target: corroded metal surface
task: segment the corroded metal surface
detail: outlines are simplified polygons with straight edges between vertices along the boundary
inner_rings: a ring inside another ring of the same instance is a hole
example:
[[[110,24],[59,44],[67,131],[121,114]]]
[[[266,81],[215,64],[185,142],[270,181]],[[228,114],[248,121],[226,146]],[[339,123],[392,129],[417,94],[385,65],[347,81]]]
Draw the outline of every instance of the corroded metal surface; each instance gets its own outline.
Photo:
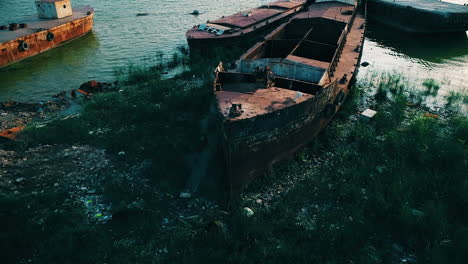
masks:
[[[354,10],[354,6],[336,2],[312,4],[307,12],[298,14],[290,21],[283,24],[268,36],[264,43],[259,43],[242,56],[236,70],[229,72],[221,72],[217,74],[215,86],[220,115],[223,120],[223,131],[226,139],[224,147],[228,174],[231,190],[237,190],[274,163],[288,156],[312,140],[331,120],[342,104],[349,91],[353,79],[357,71],[362,51],[355,48],[363,45],[365,30],[365,16]],[[272,87],[258,88],[259,75],[240,71],[245,61],[251,64],[267,61],[276,61],[279,53],[285,63],[293,61],[298,65],[309,65],[311,70],[315,68],[325,68],[317,82],[300,80],[305,76],[293,73],[298,79],[291,79],[281,72],[281,67],[272,68],[276,78]],[[287,45],[278,50],[273,49],[267,52],[261,50],[269,47],[266,43],[272,40],[286,38],[297,39],[294,46]],[[334,48],[334,54],[326,55],[308,48],[310,43]],[[229,106],[241,104],[243,111],[240,116],[229,116]],[[352,10],[352,15],[345,14],[344,10]],[[285,55],[284,47],[289,48],[289,54]],[[302,29],[296,28],[306,26]]]
[[[244,119],[273,112],[282,109],[291,105],[305,101],[313,97],[312,95],[276,87],[265,89],[256,89],[253,93],[249,94],[238,92],[236,88],[231,89],[234,91],[227,90],[225,86],[224,90],[216,93],[221,111],[221,112],[225,117],[229,117],[229,109],[232,104],[241,104],[244,112],[241,116],[230,119],[235,120]]]
[[[29,27],[12,31],[0,31],[0,67],[6,66],[10,64],[21,60],[41,53],[60,45],[65,42],[84,35],[92,30],[94,13],[92,8],[86,8],[76,9],[73,16],[56,20],[48,20],[36,18],[32,18],[26,22]]]
[[[463,33],[468,30],[468,6],[459,5],[445,2],[441,2],[437,0],[400,0],[396,1],[390,0],[368,0],[369,17],[374,20],[401,30],[414,33],[422,33],[461,32]]]
[[[250,11],[245,15],[241,13],[237,14],[227,17],[212,21],[210,23],[230,26],[228,27],[245,28],[251,26],[265,20],[284,12],[282,10],[274,9],[258,9],[254,9]]]
[[[277,26],[285,19],[297,13],[305,2],[305,0],[299,0],[290,2],[280,1],[270,3],[269,8],[265,8],[265,6],[253,9],[209,22],[211,24],[219,25],[224,27],[228,27],[230,31],[220,35],[209,32],[198,30],[198,26],[188,30],[186,36],[189,46],[194,47],[200,47],[208,45],[219,44],[226,42],[228,40],[248,38],[254,34],[266,29]]]
[[[464,6],[462,5],[439,1],[440,0],[371,0],[368,2],[381,2],[390,4],[400,6],[404,8],[414,8],[430,12],[436,12],[444,14],[445,13],[468,13],[468,6]]]

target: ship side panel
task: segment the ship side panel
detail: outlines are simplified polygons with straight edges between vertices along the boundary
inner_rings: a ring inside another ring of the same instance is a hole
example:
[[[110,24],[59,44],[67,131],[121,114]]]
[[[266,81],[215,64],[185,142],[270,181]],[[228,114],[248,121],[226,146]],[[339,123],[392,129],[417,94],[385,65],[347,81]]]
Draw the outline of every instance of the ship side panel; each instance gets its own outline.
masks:
[[[378,22],[407,32],[418,33],[456,32],[465,32],[468,28],[468,14],[456,14],[448,12],[432,12],[425,10],[393,4],[376,0],[368,1],[369,17],[373,20]]]
[[[311,141],[328,123],[331,119],[331,116],[326,116],[321,113],[325,106],[332,103],[335,95],[338,91],[339,87],[335,84],[322,88],[322,91],[314,97],[308,100],[271,113],[247,119],[233,121],[225,123],[225,130],[228,140],[229,149],[231,154],[231,188],[236,191],[244,184],[249,182],[263,171],[273,164],[287,157]]]
[[[67,23],[65,24],[42,31],[20,38],[0,44],[0,67],[6,66],[10,64],[41,53],[58,46],[65,42],[84,35],[93,29],[93,14]],[[24,44],[22,45],[23,42],[27,43],[27,50],[24,49]]]

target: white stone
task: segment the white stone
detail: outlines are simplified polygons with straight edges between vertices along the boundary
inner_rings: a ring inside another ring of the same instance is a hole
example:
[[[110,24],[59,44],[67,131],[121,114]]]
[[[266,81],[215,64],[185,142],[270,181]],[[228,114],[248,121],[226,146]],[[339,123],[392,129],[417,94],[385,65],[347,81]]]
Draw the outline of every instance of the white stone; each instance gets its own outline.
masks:
[[[70,0],[36,0],[35,3],[39,18],[55,19],[58,19],[70,16],[73,14]]]
[[[187,192],[181,192],[179,197],[182,198],[191,198],[191,194]]]
[[[370,120],[374,118],[377,113],[377,112],[371,109],[367,109],[361,113],[361,118],[368,120]]]
[[[250,217],[254,215],[254,211],[251,209],[247,207],[243,208],[243,210],[244,214],[248,217]]]

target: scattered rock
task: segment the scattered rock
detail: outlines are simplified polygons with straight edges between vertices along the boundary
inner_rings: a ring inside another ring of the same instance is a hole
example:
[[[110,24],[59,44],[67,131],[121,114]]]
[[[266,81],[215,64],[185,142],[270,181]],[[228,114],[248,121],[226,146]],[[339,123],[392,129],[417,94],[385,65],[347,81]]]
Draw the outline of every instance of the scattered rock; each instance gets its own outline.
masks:
[[[250,217],[254,215],[254,211],[251,209],[247,207],[244,207],[243,210],[244,215],[248,217]]]
[[[191,198],[191,193],[185,192],[181,192],[179,197],[182,198]]]
[[[412,209],[411,212],[413,216],[418,217],[422,217],[426,214],[424,212],[416,209]]]
[[[361,118],[364,120],[369,121],[373,119],[377,113],[375,110],[369,109],[367,109],[361,113]]]
[[[25,180],[26,179],[21,177],[16,179],[16,183],[20,183],[19,184],[24,182]]]

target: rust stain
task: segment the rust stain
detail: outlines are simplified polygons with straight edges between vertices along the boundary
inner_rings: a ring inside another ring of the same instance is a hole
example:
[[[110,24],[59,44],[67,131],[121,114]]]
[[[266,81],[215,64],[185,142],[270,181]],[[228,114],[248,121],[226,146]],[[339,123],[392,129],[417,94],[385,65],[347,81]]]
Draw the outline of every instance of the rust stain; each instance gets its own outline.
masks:
[[[227,27],[225,33],[221,35],[217,35],[210,32],[202,31],[198,30],[198,26],[195,26],[187,31],[186,36],[189,46],[193,48],[203,47],[207,45],[220,44],[228,40],[239,39],[245,39],[261,31],[273,28],[296,13],[301,8],[305,1],[290,2],[286,1],[277,1],[269,4],[269,9],[265,6],[249,10],[245,12],[232,15],[227,17],[223,17],[217,20],[207,22],[211,25],[224,28]]]
[[[0,132],[0,137],[6,138],[12,140],[16,140],[18,133],[20,133],[23,129],[24,131],[25,126],[19,126],[21,127],[17,127],[6,130],[2,132]]]
[[[354,6],[338,2],[324,2],[311,5],[308,10],[295,15],[292,20],[281,25],[261,42],[253,47],[242,56],[235,70],[226,72],[221,68],[216,71],[214,91],[216,95],[220,117],[223,121],[224,147],[230,191],[236,191],[273,164],[289,156],[312,140],[321,130],[327,126],[341,106],[349,92],[351,82],[357,71],[362,51],[356,51],[356,46],[362,46],[366,29],[362,26],[366,21],[365,15],[358,13]],[[268,68],[273,63],[281,64],[273,68],[273,86],[265,85],[263,78],[251,70],[265,62]],[[295,40],[294,45],[276,45],[277,49],[270,48],[265,44],[269,41],[285,42],[288,37]],[[351,15],[342,14],[342,10],[352,10]],[[310,49],[311,43],[322,50]],[[316,69],[321,69],[321,75],[313,74]],[[299,68],[305,70],[296,75]],[[231,111],[233,107],[242,111]]]
[[[67,41],[71,40],[84,35],[92,30],[93,22],[94,12],[90,14],[75,20],[46,29],[42,29],[41,31],[24,36],[1,43],[0,44],[0,68],[27,58],[44,52],[60,45]]]

